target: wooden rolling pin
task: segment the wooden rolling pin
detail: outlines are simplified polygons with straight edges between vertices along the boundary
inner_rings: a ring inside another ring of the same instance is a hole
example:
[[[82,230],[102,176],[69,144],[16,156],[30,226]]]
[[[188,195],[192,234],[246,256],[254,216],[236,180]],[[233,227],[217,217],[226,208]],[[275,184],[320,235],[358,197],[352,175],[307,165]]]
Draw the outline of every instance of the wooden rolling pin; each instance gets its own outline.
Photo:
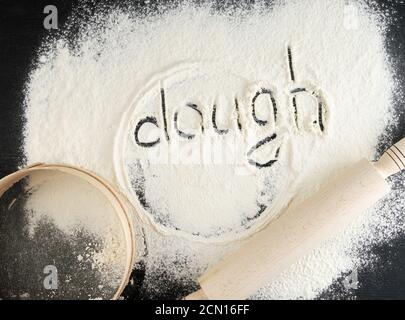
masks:
[[[251,238],[238,250],[225,258],[199,278],[200,289],[186,297],[185,300],[210,299],[214,300],[239,299],[246,299],[264,285],[275,279],[279,274],[319,245],[321,243],[339,233],[364,211],[387,194],[390,190],[389,186],[385,179],[391,175],[405,169],[405,138],[385,152],[378,162],[373,164],[364,159],[346,171],[313,196],[306,200],[300,205],[288,208],[281,216]]]

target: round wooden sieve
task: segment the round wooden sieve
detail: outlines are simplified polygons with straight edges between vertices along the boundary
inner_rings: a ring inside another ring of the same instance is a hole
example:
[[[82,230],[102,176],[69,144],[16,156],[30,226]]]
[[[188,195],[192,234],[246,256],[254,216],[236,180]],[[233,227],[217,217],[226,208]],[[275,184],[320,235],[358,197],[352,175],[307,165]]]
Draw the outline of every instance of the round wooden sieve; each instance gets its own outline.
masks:
[[[135,238],[133,232],[132,223],[123,199],[121,195],[106,181],[95,174],[86,170],[73,166],[58,164],[47,164],[37,163],[24,168],[0,179],[0,197],[17,182],[31,174],[32,172],[49,170],[52,171],[57,171],[73,175],[89,183],[96,188],[108,199],[119,219],[124,234],[126,245],[125,272],[123,275],[119,286],[115,293],[111,299],[114,300],[118,299],[123,291],[129,280],[135,258],[136,250]]]

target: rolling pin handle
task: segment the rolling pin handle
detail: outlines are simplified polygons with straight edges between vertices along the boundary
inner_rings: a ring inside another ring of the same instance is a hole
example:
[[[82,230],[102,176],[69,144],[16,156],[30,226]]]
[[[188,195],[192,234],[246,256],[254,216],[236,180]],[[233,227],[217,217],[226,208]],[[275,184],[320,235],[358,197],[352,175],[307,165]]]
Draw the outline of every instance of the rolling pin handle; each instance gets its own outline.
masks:
[[[385,152],[381,157],[374,165],[375,167],[384,178],[388,178],[388,177],[405,169],[405,138],[404,138],[389,148]]]
[[[200,289],[190,294],[183,299],[185,300],[208,300],[208,297],[207,297],[202,289]]]

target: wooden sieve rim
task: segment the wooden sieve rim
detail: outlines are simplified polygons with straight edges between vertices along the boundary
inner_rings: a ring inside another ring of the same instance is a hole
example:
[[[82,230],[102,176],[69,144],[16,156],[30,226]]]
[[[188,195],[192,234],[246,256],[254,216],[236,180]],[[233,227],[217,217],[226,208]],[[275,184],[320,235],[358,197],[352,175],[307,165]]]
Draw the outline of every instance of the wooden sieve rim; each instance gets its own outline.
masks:
[[[35,163],[37,164],[30,165],[0,179],[0,197],[12,186],[23,178],[36,171],[47,170],[63,172],[69,174],[71,174],[84,180],[99,190],[109,201],[118,217],[125,236],[126,248],[125,274],[123,276],[119,286],[112,298],[112,300],[117,300],[125,288],[129,281],[135,259],[136,251],[136,246],[131,219],[122,197],[107,181],[93,173],[84,169],[68,165],[58,164],[51,164]]]

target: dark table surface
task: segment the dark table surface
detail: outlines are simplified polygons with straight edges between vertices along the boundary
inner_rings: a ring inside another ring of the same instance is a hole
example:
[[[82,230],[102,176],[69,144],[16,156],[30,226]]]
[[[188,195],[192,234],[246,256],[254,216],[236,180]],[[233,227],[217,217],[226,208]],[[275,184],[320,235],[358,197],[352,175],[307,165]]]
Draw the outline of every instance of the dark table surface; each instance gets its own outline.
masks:
[[[24,97],[23,90],[35,53],[44,37],[60,32],[60,30],[46,30],[43,26],[44,15],[43,10],[46,5],[53,4],[57,6],[59,24],[62,28],[76,1],[67,0],[37,1],[29,0],[0,0],[0,165],[0,177],[15,171],[24,161],[22,146],[23,137],[22,133],[24,121],[23,104]],[[336,282],[320,296],[320,298],[365,299],[405,299],[405,234],[395,240],[373,247],[372,252],[377,259],[372,266],[364,267],[357,270],[359,285],[357,289],[343,290],[344,277]],[[393,39],[386,44],[396,66],[399,82],[405,85],[405,4],[400,4],[400,1],[391,0],[389,1],[378,1],[378,5],[394,8],[398,19],[389,27],[389,38]],[[399,126],[394,133],[395,139],[405,136],[405,120],[402,113]],[[148,298],[140,296],[137,290],[129,290],[127,298]],[[144,5],[143,1],[132,0],[140,8]],[[397,107],[403,109],[402,105],[403,101],[399,100]],[[399,90],[403,93],[403,85]],[[151,6],[155,5],[152,0]]]

